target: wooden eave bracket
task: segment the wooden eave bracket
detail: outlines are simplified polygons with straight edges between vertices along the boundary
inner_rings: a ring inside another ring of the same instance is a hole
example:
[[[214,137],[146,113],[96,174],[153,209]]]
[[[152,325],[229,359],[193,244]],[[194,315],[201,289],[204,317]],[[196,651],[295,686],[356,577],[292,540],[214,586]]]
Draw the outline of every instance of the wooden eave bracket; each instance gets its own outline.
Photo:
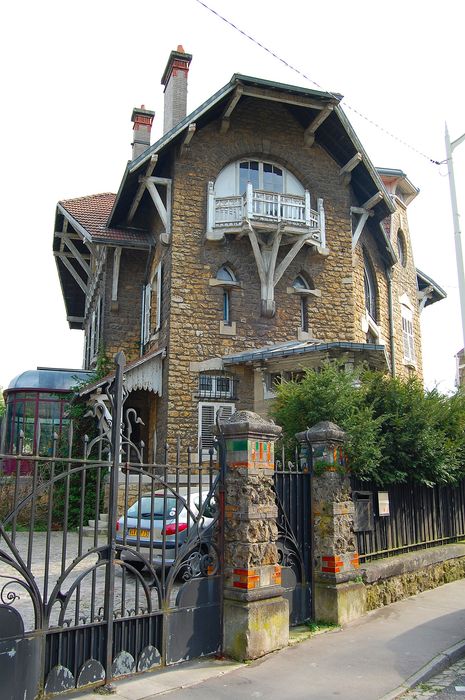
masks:
[[[359,215],[359,219],[355,230],[352,237],[352,250],[354,250],[358,242],[364,227],[368,219],[368,217],[372,215],[372,213],[364,207],[351,207],[351,214],[355,214]]]
[[[193,137],[196,130],[196,124],[191,122],[188,126],[184,139],[180,148],[180,157],[183,157]]]
[[[368,200],[361,207],[367,210],[370,210],[374,208],[375,205],[383,199],[383,193],[379,191],[376,193]]]
[[[160,235],[160,241],[168,246],[171,236],[171,198],[172,180],[169,178],[165,178],[150,176],[141,176],[138,181],[148,190],[165,230]],[[166,199],[167,205],[166,208],[158,191],[159,186],[166,186]]]
[[[130,225],[132,221],[139,205],[145,190],[145,184],[139,181],[139,186],[128,214],[127,221]],[[145,177],[150,177],[154,170],[158,160],[158,155],[154,153],[151,157],[146,169]]]
[[[220,129],[220,133],[225,134],[229,130],[230,124],[230,119],[231,115],[238,103],[243,94],[244,90],[243,86],[239,85],[235,90],[232,97],[227,106],[221,118]]]
[[[322,108],[320,106],[320,113],[316,116],[305,130],[304,133],[304,142],[305,146],[310,147],[314,144],[316,131],[327,118],[329,117],[333,110],[333,105],[329,104]]]
[[[351,178],[351,174],[352,172],[362,160],[362,154],[358,152],[340,169],[340,174],[343,184],[346,185],[350,184]]]
[[[67,218],[64,218],[62,232],[56,231],[55,236],[59,239],[60,243],[59,250],[54,252],[54,256],[60,260],[85,294],[87,294],[89,286],[89,279],[91,275],[90,260],[90,254],[79,251],[75,243],[81,240],[76,233],[68,231],[69,222]],[[80,275],[75,267],[71,262],[74,258],[84,273],[84,278]],[[87,244],[87,238],[83,242]]]
[[[74,267],[71,263],[69,258],[74,257],[58,251],[54,251],[54,256],[61,261],[86,296],[88,292],[88,280],[84,280],[78,273]]]
[[[422,312],[427,302],[432,296],[434,289],[430,284],[422,290],[417,292],[417,296],[419,303],[419,312]]]

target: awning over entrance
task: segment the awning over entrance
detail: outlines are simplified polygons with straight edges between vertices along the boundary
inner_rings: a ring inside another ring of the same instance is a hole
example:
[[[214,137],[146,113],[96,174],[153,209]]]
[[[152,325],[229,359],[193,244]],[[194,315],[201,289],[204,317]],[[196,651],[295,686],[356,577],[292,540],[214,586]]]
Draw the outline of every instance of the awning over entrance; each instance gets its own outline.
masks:
[[[124,372],[124,386],[128,393],[137,390],[144,390],[162,396],[162,378],[163,360],[166,356],[166,348],[152,352],[126,365]],[[85,386],[80,392],[80,396],[85,396],[91,394],[101,387],[108,383],[114,377],[114,373],[103,378],[97,382]]]
[[[139,390],[143,390],[150,391],[160,396],[162,395],[162,362],[167,352],[163,350],[145,356],[139,360],[129,364],[126,368],[124,375],[124,385],[128,392]]]
[[[276,361],[291,360],[293,365],[304,367],[317,366],[322,360],[339,358],[361,362],[365,362],[374,369],[385,370],[390,367],[384,345],[365,343],[341,342],[333,342],[327,343],[313,339],[305,341],[293,341],[271,345],[230,355],[223,356],[222,360],[224,368],[236,365],[263,363],[268,363]]]

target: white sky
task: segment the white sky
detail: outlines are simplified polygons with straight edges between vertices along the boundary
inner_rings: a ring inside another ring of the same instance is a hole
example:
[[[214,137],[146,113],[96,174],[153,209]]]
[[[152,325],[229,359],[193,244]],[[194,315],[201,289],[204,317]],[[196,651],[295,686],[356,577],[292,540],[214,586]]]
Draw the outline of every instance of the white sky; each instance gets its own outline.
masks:
[[[163,89],[159,82],[170,51],[180,43],[193,55],[189,79],[188,112],[228,82],[234,72],[315,88],[192,0],[178,0],[172,3],[143,0],[25,0],[3,3],[0,12],[0,44],[2,107],[0,112],[2,220],[0,282],[0,386],[6,387],[16,374],[38,366],[81,367],[83,332],[69,330],[51,246],[56,201],[106,191],[116,192],[130,154],[132,107],[143,104],[156,111],[152,142],[161,136],[163,117]],[[344,94],[344,109],[375,166],[401,168],[421,191],[408,210],[416,264],[446,290],[448,299],[424,310],[422,319],[425,380],[429,387],[437,382],[444,391],[454,387],[455,354],[463,344],[462,338],[452,220],[446,165],[435,166],[356,115],[348,104],[437,161],[445,158],[444,123],[447,119],[452,141],[465,132],[463,35],[465,4],[451,0],[394,0],[383,5],[369,0],[337,0],[315,3],[304,0],[207,0],[208,4],[328,90]],[[465,211],[465,142],[454,153],[459,210]]]

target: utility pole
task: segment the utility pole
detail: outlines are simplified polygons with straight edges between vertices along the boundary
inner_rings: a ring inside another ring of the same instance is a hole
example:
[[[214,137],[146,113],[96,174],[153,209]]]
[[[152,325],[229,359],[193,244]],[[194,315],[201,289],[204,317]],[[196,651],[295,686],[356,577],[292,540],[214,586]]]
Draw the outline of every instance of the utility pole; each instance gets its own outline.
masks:
[[[455,181],[452,156],[454,149],[462,143],[465,139],[465,133],[453,142],[450,141],[448,129],[446,122],[445,129],[445,140],[451,202],[453,218],[456,258],[459,288],[460,304],[461,310],[463,346],[465,349],[465,283],[464,268],[460,226],[459,216],[457,204]]]

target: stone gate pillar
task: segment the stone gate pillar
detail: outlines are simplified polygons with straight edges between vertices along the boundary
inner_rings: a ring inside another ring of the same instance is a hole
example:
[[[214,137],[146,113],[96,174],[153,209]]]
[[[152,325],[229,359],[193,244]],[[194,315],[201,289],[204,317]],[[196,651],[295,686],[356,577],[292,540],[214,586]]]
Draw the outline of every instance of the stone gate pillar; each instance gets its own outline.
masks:
[[[287,645],[289,632],[288,602],[282,597],[281,574],[276,543],[278,536],[276,520],[278,516],[273,483],[274,463],[274,443],[281,432],[281,428],[263,419],[257,414],[247,411],[238,411],[221,426],[226,442],[226,451],[224,551],[225,578],[224,597],[224,651],[226,655],[241,660],[254,659]]]
[[[300,443],[311,448],[313,460],[313,488],[312,507],[314,534],[313,543],[314,581],[314,609],[315,619],[343,624],[364,614],[366,610],[365,585],[360,581],[358,556],[354,528],[354,506],[351,495],[351,489],[344,449],[345,433],[334,423],[323,421],[296,436]]]

